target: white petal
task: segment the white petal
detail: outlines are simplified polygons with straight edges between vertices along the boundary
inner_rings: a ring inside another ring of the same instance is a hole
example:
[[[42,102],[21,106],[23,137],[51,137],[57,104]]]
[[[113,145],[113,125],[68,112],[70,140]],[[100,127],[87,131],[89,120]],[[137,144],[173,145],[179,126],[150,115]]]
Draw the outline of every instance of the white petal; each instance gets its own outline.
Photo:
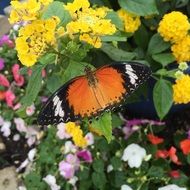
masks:
[[[133,189],[129,186],[125,184],[126,185],[122,185],[121,188],[121,190],[131,190]]]

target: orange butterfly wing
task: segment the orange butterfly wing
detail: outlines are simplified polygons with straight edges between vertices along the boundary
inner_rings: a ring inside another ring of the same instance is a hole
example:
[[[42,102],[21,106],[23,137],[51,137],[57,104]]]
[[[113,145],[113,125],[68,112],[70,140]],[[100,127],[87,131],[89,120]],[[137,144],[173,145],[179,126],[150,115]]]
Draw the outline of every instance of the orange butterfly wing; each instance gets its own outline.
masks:
[[[126,91],[123,85],[124,81],[121,75],[117,70],[110,67],[104,67],[94,72],[94,75],[97,80],[95,86],[89,84],[87,78],[84,76],[75,81],[69,86],[67,99],[69,104],[73,109],[75,115],[79,115],[82,117],[86,116],[88,117],[96,114],[115,104],[120,102],[124,95],[125,95]]]

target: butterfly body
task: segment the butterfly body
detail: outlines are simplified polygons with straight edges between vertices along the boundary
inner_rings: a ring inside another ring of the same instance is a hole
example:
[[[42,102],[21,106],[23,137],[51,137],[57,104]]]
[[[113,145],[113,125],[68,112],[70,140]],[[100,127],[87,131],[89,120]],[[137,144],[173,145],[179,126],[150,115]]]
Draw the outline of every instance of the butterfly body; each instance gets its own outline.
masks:
[[[69,81],[54,93],[49,99],[43,108],[39,115],[38,120],[39,124],[44,125],[53,124],[57,124],[61,122],[74,121],[85,117],[89,118],[97,116],[105,111],[114,109],[122,104],[126,97],[132,93],[140,84],[144,82],[149,78],[151,71],[147,66],[136,63],[117,63],[115,64],[107,65],[93,71],[88,67],[85,68],[85,75],[77,77]]]

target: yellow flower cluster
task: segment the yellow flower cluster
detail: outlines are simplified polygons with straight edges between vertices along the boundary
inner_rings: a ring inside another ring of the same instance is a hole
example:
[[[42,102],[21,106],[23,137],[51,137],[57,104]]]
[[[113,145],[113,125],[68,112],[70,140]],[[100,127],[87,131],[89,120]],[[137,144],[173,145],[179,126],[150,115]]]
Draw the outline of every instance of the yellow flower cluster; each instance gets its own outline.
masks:
[[[188,75],[182,75],[181,77],[176,80],[176,84],[173,85],[173,97],[174,103],[179,104],[183,103],[186,104],[190,102],[190,76]]]
[[[188,32],[190,29],[190,24],[188,20],[188,17],[182,13],[177,11],[174,11],[170,13],[165,15],[159,24],[158,31],[165,41],[170,41],[172,44],[171,50],[178,63],[185,61],[189,61],[190,59],[190,37],[188,33]]]
[[[129,13],[123,9],[119,9],[121,10],[118,10],[118,15],[124,23],[125,31],[125,32],[132,33],[134,33],[137,29],[138,31],[138,29],[141,24],[140,17],[133,14]]]
[[[162,37],[163,37],[165,41],[169,41],[173,43],[177,42],[181,40],[188,34],[188,30],[190,29],[190,24],[188,21],[188,17],[182,13],[177,11],[173,11],[173,12],[166,14],[163,18],[159,24],[158,31]]]
[[[66,26],[68,34],[72,37],[77,34],[79,35],[79,39],[90,44],[96,48],[100,48],[102,44],[101,39],[100,37],[106,35],[111,35],[115,33],[116,29],[115,25],[111,23],[111,20],[107,19],[105,19],[108,9],[104,8],[105,7],[99,8],[95,8],[97,9],[90,8],[90,3],[86,0],[74,0],[74,2],[72,3],[68,3],[65,7],[70,13],[73,19],[74,20],[69,23]]]
[[[185,61],[189,61],[190,59],[190,36],[188,36],[190,35],[186,36],[180,41],[172,45],[171,49],[174,56],[179,63]]]
[[[19,35],[17,39],[16,40],[16,51],[17,49],[19,59],[23,65],[30,66],[34,65],[39,57],[40,56],[41,56],[48,47],[51,46],[55,45],[56,40],[55,35],[55,30],[58,23],[56,19],[54,18],[50,18],[52,19],[42,20],[36,20],[29,24],[19,30]]]
[[[80,128],[80,126],[78,126],[73,122],[69,122],[67,123],[66,124],[66,132],[71,135],[74,142],[76,146],[84,148],[86,145],[87,147],[87,142],[85,138],[83,136],[83,132]]]
[[[12,10],[10,14],[9,22],[12,24],[23,21],[31,21],[36,20],[39,16],[39,11],[40,11],[46,6],[54,0],[30,0],[22,2],[20,2],[16,0],[11,0]]]

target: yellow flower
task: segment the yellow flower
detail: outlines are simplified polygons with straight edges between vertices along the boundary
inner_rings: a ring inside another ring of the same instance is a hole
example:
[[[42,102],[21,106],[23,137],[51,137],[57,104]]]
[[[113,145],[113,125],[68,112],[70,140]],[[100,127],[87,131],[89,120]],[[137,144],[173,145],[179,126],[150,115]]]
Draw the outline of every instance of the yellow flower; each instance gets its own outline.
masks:
[[[54,46],[56,41],[55,34],[56,27],[57,21],[53,18],[45,20],[36,20],[32,22],[32,23],[25,26],[20,29],[18,38],[16,40],[16,51],[17,49],[19,59],[23,65],[30,66],[34,65],[39,57],[44,54],[44,53],[49,46]]]
[[[118,14],[122,21],[124,22],[124,25],[125,29],[124,27],[125,32],[132,33],[133,33],[138,29],[141,24],[140,17],[132,14],[130,13],[129,13],[123,9],[119,9],[121,10],[118,10]]]
[[[178,63],[186,61],[190,61],[190,36],[188,36],[190,35],[186,36],[181,40],[179,41],[175,44],[173,44],[171,48],[172,52]]]
[[[186,104],[190,102],[190,76],[188,75],[183,75],[183,76],[176,80],[176,84],[173,85],[173,99],[175,103],[175,104],[179,104],[183,103]]]
[[[40,12],[43,8],[53,1],[54,0],[30,0],[22,2],[13,0],[11,1],[12,9],[12,10],[10,14],[9,22],[12,24],[23,21],[32,21],[38,19]]]
[[[88,34],[84,34],[80,35],[80,39],[79,37],[80,40],[88,43],[89,44],[90,44],[96,48],[100,48],[102,45],[102,43],[100,37],[96,36],[98,37],[94,36],[92,36],[92,37]]]
[[[89,7],[90,3],[86,0],[82,0],[82,1],[78,0],[74,0],[74,2],[72,3],[68,3],[65,7],[70,13],[73,19],[74,20],[69,23],[66,25],[67,32],[72,39],[73,39],[75,34],[78,36],[80,40],[86,42],[90,44],[96,48],[100,48],[102,44],[101,41],[101,36],[110,35],[114,34],[116,32],[116,28],[114,24],[111,23],[111,20],[107,19],[105,19],[106,14],[109,9],[105,7],[99,8],[94,9]]]
[[[67,123],[66,124],[66,132],[71,135],[74,142],[76,146],[82,147],[83,148],[87,146],[87,142],[85,138],[83,136],[83,132],[80,128],[80,126],[78,126],[73,122],[69,122]]]
[[[43,5],[47,6],[48,5],[52,2],[54,1],[52,0],[39,0],[39,2]]]
[[[171,41],[172,43],[177,42],[181,40],[187,35],[188,31],[190,28],[190,24],[188,21],[188,17],[182,13],[177,11],[173,11],[173,12],[166,14],[160,22],[159,24],[158,31],[162,37],[163,37],[165,41]]]
[[[70,12],[71,16],[75,16],[75,12],[81,10],[79,9],[85,10],[83,9],[88,9],[90,6],[90,4],[88,0],[74,0],[73,3],[66,3],[68,4],[64,6],[66,10],[68,10]]]

